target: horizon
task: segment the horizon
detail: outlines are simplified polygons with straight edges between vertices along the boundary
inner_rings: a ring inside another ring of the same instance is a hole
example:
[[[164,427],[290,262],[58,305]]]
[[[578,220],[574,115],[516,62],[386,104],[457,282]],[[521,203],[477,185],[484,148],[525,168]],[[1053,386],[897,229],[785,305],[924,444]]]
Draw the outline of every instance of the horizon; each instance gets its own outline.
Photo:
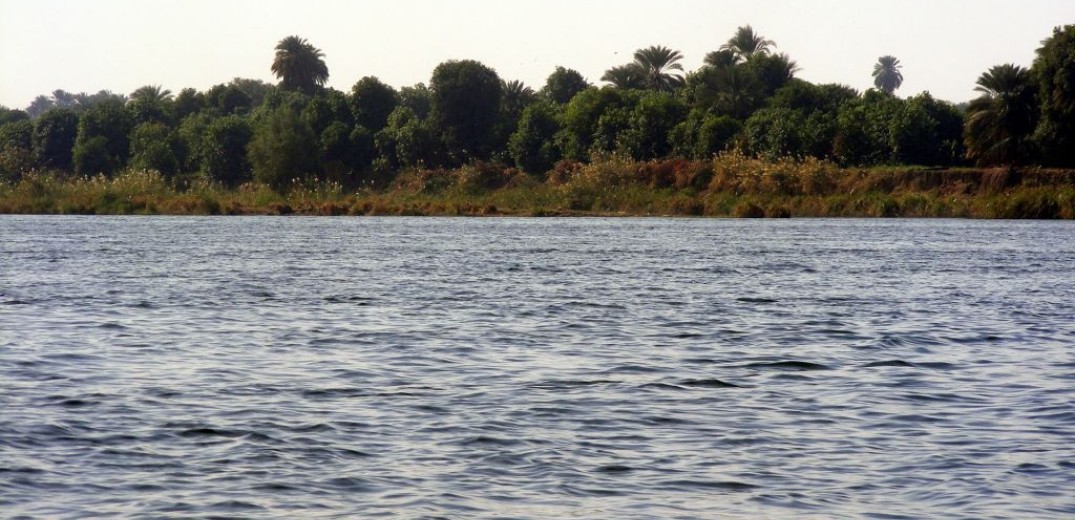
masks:
[[[520,80],[536,90],[558,65],[577,70],[592,84],[600,86],[604,70],[630,61],[634,50],[660,44],[683,52],[685,72],[698,69],[706,52],[718,49],[740,25],[749,25],[776,44],[775,53],[785,53],[801,67],[796,77],[815,83],[843,83],[861,92],[872,87],[872,67],[883,54],[900,58],[905,82],[897,94],[902,98],[929,91],[934,97],[956,103],[973,100],[975,79],[990,67],[1006,62],[1029,67],[1041,42],[1058,26],[1075,22],[1075,2],[1040,0],[1017,6],[996,0],[931,3],[915,0],[896,5],[828,0],[806,4],[776,0],[759,1],[749,6],[688,0],[662,7],[668,16],[644,17],[633,14],[654,9],[636,0],[624,1],[613,10],[598,3],[574,4],[561,0],[536,5],[466,0],[447,5],[420,0],[401,1],[389,6],[364,6],[336,0],[295,7],[280,1],[219,3],[202,0],[173,4],[109,0],[86,4],[46,0],[0,3],[0,105],[23,110],[37,97],[61,89],[74,93],[106,90],[125,95],[144,85],[159,85],[175,93],[189,87],[202,91],[239,77],[277,83],[269,68],[277,41],[294,33],[324,52],[330,75],[327,86],[347,93],[360,78],[371,75],[396,88],[428,82],[434,66],[450,59],[474,59],[494,68],[504,80]]]

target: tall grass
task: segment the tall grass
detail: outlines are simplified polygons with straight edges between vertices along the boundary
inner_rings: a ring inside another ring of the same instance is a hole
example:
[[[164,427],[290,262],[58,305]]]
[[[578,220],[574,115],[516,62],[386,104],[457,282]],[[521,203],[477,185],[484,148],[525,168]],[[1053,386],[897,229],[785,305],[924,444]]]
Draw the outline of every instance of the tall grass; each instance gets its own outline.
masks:
[[[351,189],[335,181],[295,181],[282,193],[255,182],[230,189],[198,175],[170,178],[152,171],[126,171],[112,177],[69,177],[54,173],[28,172],[15,182],[0,183],[0,213],[407,215],[649,215],[763,217],[897,217],[1052,218],[1075,219],[1075,170],[992,170],[897,167],[863,169],[843,168],[814,158],[766,161],[729,151],[706,161],[669,160],[637,161],[614,155],[596,158],[589,163],[562,162],[541,178],[491,163],[475,163],[456,169],[418,169],[401,172],[385,189]]]

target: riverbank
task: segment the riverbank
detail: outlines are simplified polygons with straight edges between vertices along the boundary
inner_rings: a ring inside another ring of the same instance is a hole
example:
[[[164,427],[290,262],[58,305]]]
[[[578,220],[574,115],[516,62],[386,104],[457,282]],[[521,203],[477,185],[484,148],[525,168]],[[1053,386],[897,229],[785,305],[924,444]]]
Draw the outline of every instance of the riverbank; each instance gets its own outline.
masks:
[[[1075,170],[1021,169],[845,168],[814,159],[763,161],[731,153],[706,161],[671,160],[639,162],[610,157],[587,164],[563,162],[542,179],[486,162],[451,170],[416,170],[404,172],[378,186],[356,178],[296,184],[283,193],[253,182],[231,189],[196,176],[168,178],[154,172],[128,171],[112,177],[70,177],[59,174],[31,173],[14,182],[0,184],[0,213],[39,214],[311,215],[616,216],[799,217],[906,217],[1075,219]]]

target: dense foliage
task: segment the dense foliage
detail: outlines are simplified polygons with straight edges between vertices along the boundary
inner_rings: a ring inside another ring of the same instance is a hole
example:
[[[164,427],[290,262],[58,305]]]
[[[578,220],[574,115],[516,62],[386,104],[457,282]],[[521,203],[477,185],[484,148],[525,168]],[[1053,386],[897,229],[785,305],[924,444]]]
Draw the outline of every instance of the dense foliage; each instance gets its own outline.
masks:
[[[981,96],[963,110],[924,93],[903,99],[894,95],[904,78],[897,57],[882,56],[872,70],[877,89],[861,93],[843,85],[815,84],[796,78],[799,66],[770,40],[744,25],[718,49],[707,54],[697,70],[685,71],[681,52],[657,45],[637,50],[631,63],[610,68],[602,78],[607,85],[595,88],[577,71],[558,66],[539,90],[499,76],[494,69],[471,59],[438,64],[428,83],[394,88],[371,76],[359,79],[347,93],[324,87],[329,72],[322,52],[301,37],[289,36],[278,43],[270,69],[281,81],[276,85],[241,77],[203,91],[187,88],[175,93],[150,84],[125,96],[103,91],[90,95],[59,91],[37,97],[26,111],[0,107],[0,180],[14,181],[35,170],[108,177],[126,169],[155,171],[167,178],[200,179],[232,187],[256,180],[283,192],[313,179],[330,180],[346,186],[388,186],[401,172],[496,164],[503,169],[516,168],[540,180],[569,166],[619,158],[641,161],[660,159],[707,160],[727,150],[769,160],[817,158],[845,166],[914,164],[924,166],[1033,164],[1075,166],[1075,26],[1058,28],[1043,42],[1030,69],[1009,65],[994,66],[977,80]],[[477,178],[491,178],[483,167],[475,167]]]

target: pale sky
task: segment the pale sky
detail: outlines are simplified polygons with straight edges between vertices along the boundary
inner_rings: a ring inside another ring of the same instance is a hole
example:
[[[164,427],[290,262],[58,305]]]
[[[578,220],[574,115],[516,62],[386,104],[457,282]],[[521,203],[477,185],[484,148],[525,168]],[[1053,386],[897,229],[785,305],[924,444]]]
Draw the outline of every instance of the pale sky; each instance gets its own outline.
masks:
[[[160,85],[175,92],[187,86],[202,90],[239,76],[277,82],[269,70],[276,43],[286,35],[299,35],[323,51],[330,73],[329,86],[346,91],[363,76],[372,75],[395,87],[427,82],[435,65],[449,59],[476,59],[497,70],[504,80],[520,79],[537,90],[557,65],[576,69],[597,85],[605,69],[628,62],[636,49],[660,44],[682,51],[686,70],[698,69],[705,54],[720,47],[740,25],[750,24],[800,65],[799,77],[817,83],[843,83],[861,91],[872,86],[871,70],[879,55],[892,54],[901,60],[905,82],[897,94],[905,97],[929,90],[935,97],[957,102],[972,99],[975,79],[991,66],[1010,62],[1029,67],[1039,46],[1055,26],[1075,23],[1075,0],[736,0],[598,0],[379,0],[375,1],[303,0],[0,0],[0,105],[23,109],[37,96],[58,89],[91,93],[104,89],[126,94],[144,85]]]

